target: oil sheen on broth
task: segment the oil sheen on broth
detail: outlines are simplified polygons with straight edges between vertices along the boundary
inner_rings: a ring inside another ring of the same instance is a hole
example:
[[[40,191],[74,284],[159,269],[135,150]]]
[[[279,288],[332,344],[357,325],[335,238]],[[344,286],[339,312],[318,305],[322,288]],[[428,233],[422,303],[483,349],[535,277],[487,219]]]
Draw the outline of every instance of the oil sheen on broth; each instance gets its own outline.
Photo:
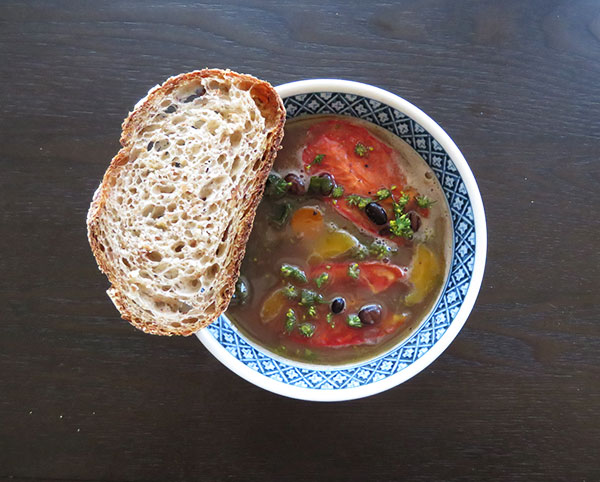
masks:
[[[286,122],[283,144],[267,183],[264,197],[259,207],[234,296],[227,312],[237,327],[254,342],[284,357],[317,364],[343,364],[375,356],[407,336],[423,321],[436,302],[447,274],[452,242],[448,207],[437,179],[421,157],[406,143],[387,131],[367,122],[347,117],[326,115],[305,117]]]

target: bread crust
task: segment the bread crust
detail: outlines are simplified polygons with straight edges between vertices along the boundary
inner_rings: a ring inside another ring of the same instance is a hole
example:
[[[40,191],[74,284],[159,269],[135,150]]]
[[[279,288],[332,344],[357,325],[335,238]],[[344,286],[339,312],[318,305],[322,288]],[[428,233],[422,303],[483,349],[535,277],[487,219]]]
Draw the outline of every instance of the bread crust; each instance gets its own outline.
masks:
[[[248,75],[220,69],[206,69],[179,75],[168,79],[161,85],[154,88],[135,107],[122,124],[122,132],[120,140],[122,147],[112,160],[99,187],[94,194],[87,216],[88,239],[94,256],[101,271],[106,274],[111,285],[107,292],[123,318],[139,329],[150,334],[171,336],[176,335],[188,336],[216,320],[226,309],[233,294],[258,205],[262,197],[267,177],[271,169],[282,139],[285,120],[285,110],[281,99],[275,90],[269,83]],[[99,227],[102,213],[114,181],[129,162],[132,137],[137,130],[143,128],[145,118],[159,99],[185,83],[205,78],[227,78],[238,84],[244,83],[265,118],[270,120],[271,127],[267,137],[267,145],[253,177],[252,189],[246,193],[241,217],[238,222],[232,223],[233,249],[222,270],[222,274],[225,278],[224,288],[214,298],[215,308],[211,310],[211,316],[187,318],[183,314],[180,329],[160,323],[153,317],[142,318],[133,313],[130,305],[133,301],[124,295],[119,278],[107,256]]]

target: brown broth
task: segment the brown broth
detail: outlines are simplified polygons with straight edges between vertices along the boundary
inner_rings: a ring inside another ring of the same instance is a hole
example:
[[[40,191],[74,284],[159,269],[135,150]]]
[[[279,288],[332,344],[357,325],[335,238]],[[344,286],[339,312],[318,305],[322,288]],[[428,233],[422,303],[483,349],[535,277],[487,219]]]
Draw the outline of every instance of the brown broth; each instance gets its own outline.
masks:
[[[386,130],[367,122],[347,117],[326,115],[312,116],[291,120],[286,123],[282,150],[277,157],[273,170],[283,176],[292,172],[303,178],[307,186],[310,176],[304,172],[301,155],[307,139],[307,132],[310,127],[325,120],[340,119],[365,128],[374,136],[393,149],[393,162],[397,162],[407,179],[407,184],[436,202],[412,240],[405,246],[398,246],[397,251],[385,260],[390,264],[408,268],[408,280],[396,283],[390,288],[379,293],[372,293],[358,287],[338,286],[326,286],[319,290],[328,301],[337,296],[364,298],[363,302],[381,304],[384,319],[388,320],[395,314],[402,314],[406,317],[397,326],[395,331],[379,337],[376,342],[344,347],[307,346],[304,339],[298,342],[285,333],[285,310],[272,321],[263,324],[260,313],[266,297],[273,291],[283,285],[280,270],[283,263],[295,265],[308,272],[312,269],[308,259],[319,240],[308,241],[295,235],[289,222],[282,228],[276,228],[269,219],[272,214],[274,203],[289,202],[295,211],[304,206],[314,207],[324,213],[324,222],[333,229],[343,229],[367,246],[375,239],[344,217],[321,197],[309,194],[299,196],[287,195],[281,199],[273,199],[265,196],[259,206],[241,270],[241,275],[248,285],[250,295],[244,305],[231,304],[226,313],[236,326],[252,341],[284,357],[316,364],[338,364],[351,363],[380,354],[410,335],[419,325],[435,305],[447,276],[452,246],[451,222],[447,203],[436,177],[420,156],[406,143]],[[415,272],[409,269],[419,243],[425,245],[439,263],[439,273],[432,281],[432,287],[423,300],[411,306],[404,304],[405,296],[413,290],[410,276]],[[347,311],[334,317],[335,323],[346,323]],[[319,314],[318,331],[328,328]],[[375,330],[371,326],[351,330]],[[295,311],[300,315],[304,311],[296,306]],[[352,261],[352,257],[345,256],[342,261]],[[308,316],[307,322],[318,323]],[[337,260],[324,262],[336,264]],[[312,283],[309,288],[317,290]]]

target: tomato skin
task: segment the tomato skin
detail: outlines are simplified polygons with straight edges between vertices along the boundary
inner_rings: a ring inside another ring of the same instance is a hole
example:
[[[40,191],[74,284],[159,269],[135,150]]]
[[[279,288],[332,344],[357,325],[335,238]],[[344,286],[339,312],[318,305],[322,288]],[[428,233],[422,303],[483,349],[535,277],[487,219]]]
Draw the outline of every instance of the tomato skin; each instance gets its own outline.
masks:
[[[345,285],[350,285],[358,283],[362,286],[369,288],[372,293],[376,294],[386,290],[395,283],[406,276],[406,269],[400,267],[396,265],[374,261],[356,263],[359,268],[359,274],[358,279],[354,279],[348,275],[349,266],[356,264],[351,262],[339,263],[324,263],[311,269],[311,277],[314,277],[321,273],[325,272],[329,274],[330,278],[330,285],[336,286]]]
[[[309,346],[334,347],[340,347],[376,343],[383,337],[395,331],[399,325],[390,322],[394,314],[388,313],[384,319],[376,325],[359,328],[350,327],[347,323],[347,315],[351,313],[348,309],[338,315],[334,315],[332,319],[334,326],[329,325],[325,319],[329,310],[329,305],[322,305],[317,308],[317,317],[312,321],[316,327],[313,337],[307,338],[296,332],[288,336],[296,342]],[[328,286],[337,288],[358,283],[362,286],[368,288],[373,293],[379,293],[389,288],[396,283],[402,281],[406,275],[405,269],[395,265],[378,262],[365,262],[357,263],[360,271],[358,279],[351,278],[348,274],[348,268],[352,263],[327,263],[311,268],[311,278],[325,271],[330,276]]]
[[[380,233],[381,228],[373,224],[363,211],[349,204],[344,197],[350,194],[356,194],[377,200],[377,190],[396,186],[395,192],[399,193],[406,188],[406,178],[393,158],[393,150],[375,137],[365,128],[343,120],[329,120],[317,124],[308,129],[307,144],[302,153],[303,163],[308,174],[315,175],[326,172],[334,177],[336,184],[343,186],[345,196],[339,199],[328,198],[326,202],[330,203],[336,211],[362,229],[377,237],[386,237]],[[389,219],[393,218],[392,202],[390,198],[379,202],[386,211]],[[356,153],[356,144],[361,144],[367,148],[367,152],[362,156]],[[402,245],[406,244],[406,240],[399,238],[392,238],[395,243]],[[314,163],[316,157],[322,155],[321,163]]]

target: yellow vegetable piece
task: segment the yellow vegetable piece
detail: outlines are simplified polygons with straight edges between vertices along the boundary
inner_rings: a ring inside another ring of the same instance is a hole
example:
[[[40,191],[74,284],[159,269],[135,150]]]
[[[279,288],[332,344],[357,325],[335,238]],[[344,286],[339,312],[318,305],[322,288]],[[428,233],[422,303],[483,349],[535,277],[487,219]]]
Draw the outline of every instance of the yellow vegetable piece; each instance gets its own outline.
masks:
[[[294,234],[304,237],[306,239],[314,239],[319,236],[324,227],[323,218],[323,214],[321,210],[315,207],[305,206],[295,211],[291,219],[290,224]]]
[[[263,303],[260,313],[261,321],[264,323],[268,323],[274,320],[279,315],[283,312],[286,305],[287,298],[285,296],[282,289],[278,289],[268,296]]]
[[[359,245],[358,239],[344,230],[336,230],[338,231],[331,232],[321,237],[316,241],[313,256],[317,256],[323,259],[331,259],[345,254]]]
[[[417,247],[413,260],[412,267],[409,279],[413,284],[414,288],[405,298],[405,305],[410,306],[421,303],[431,291],[436,284],[441,274],[441,265],[439,260],[431,250],[421,243]]]

